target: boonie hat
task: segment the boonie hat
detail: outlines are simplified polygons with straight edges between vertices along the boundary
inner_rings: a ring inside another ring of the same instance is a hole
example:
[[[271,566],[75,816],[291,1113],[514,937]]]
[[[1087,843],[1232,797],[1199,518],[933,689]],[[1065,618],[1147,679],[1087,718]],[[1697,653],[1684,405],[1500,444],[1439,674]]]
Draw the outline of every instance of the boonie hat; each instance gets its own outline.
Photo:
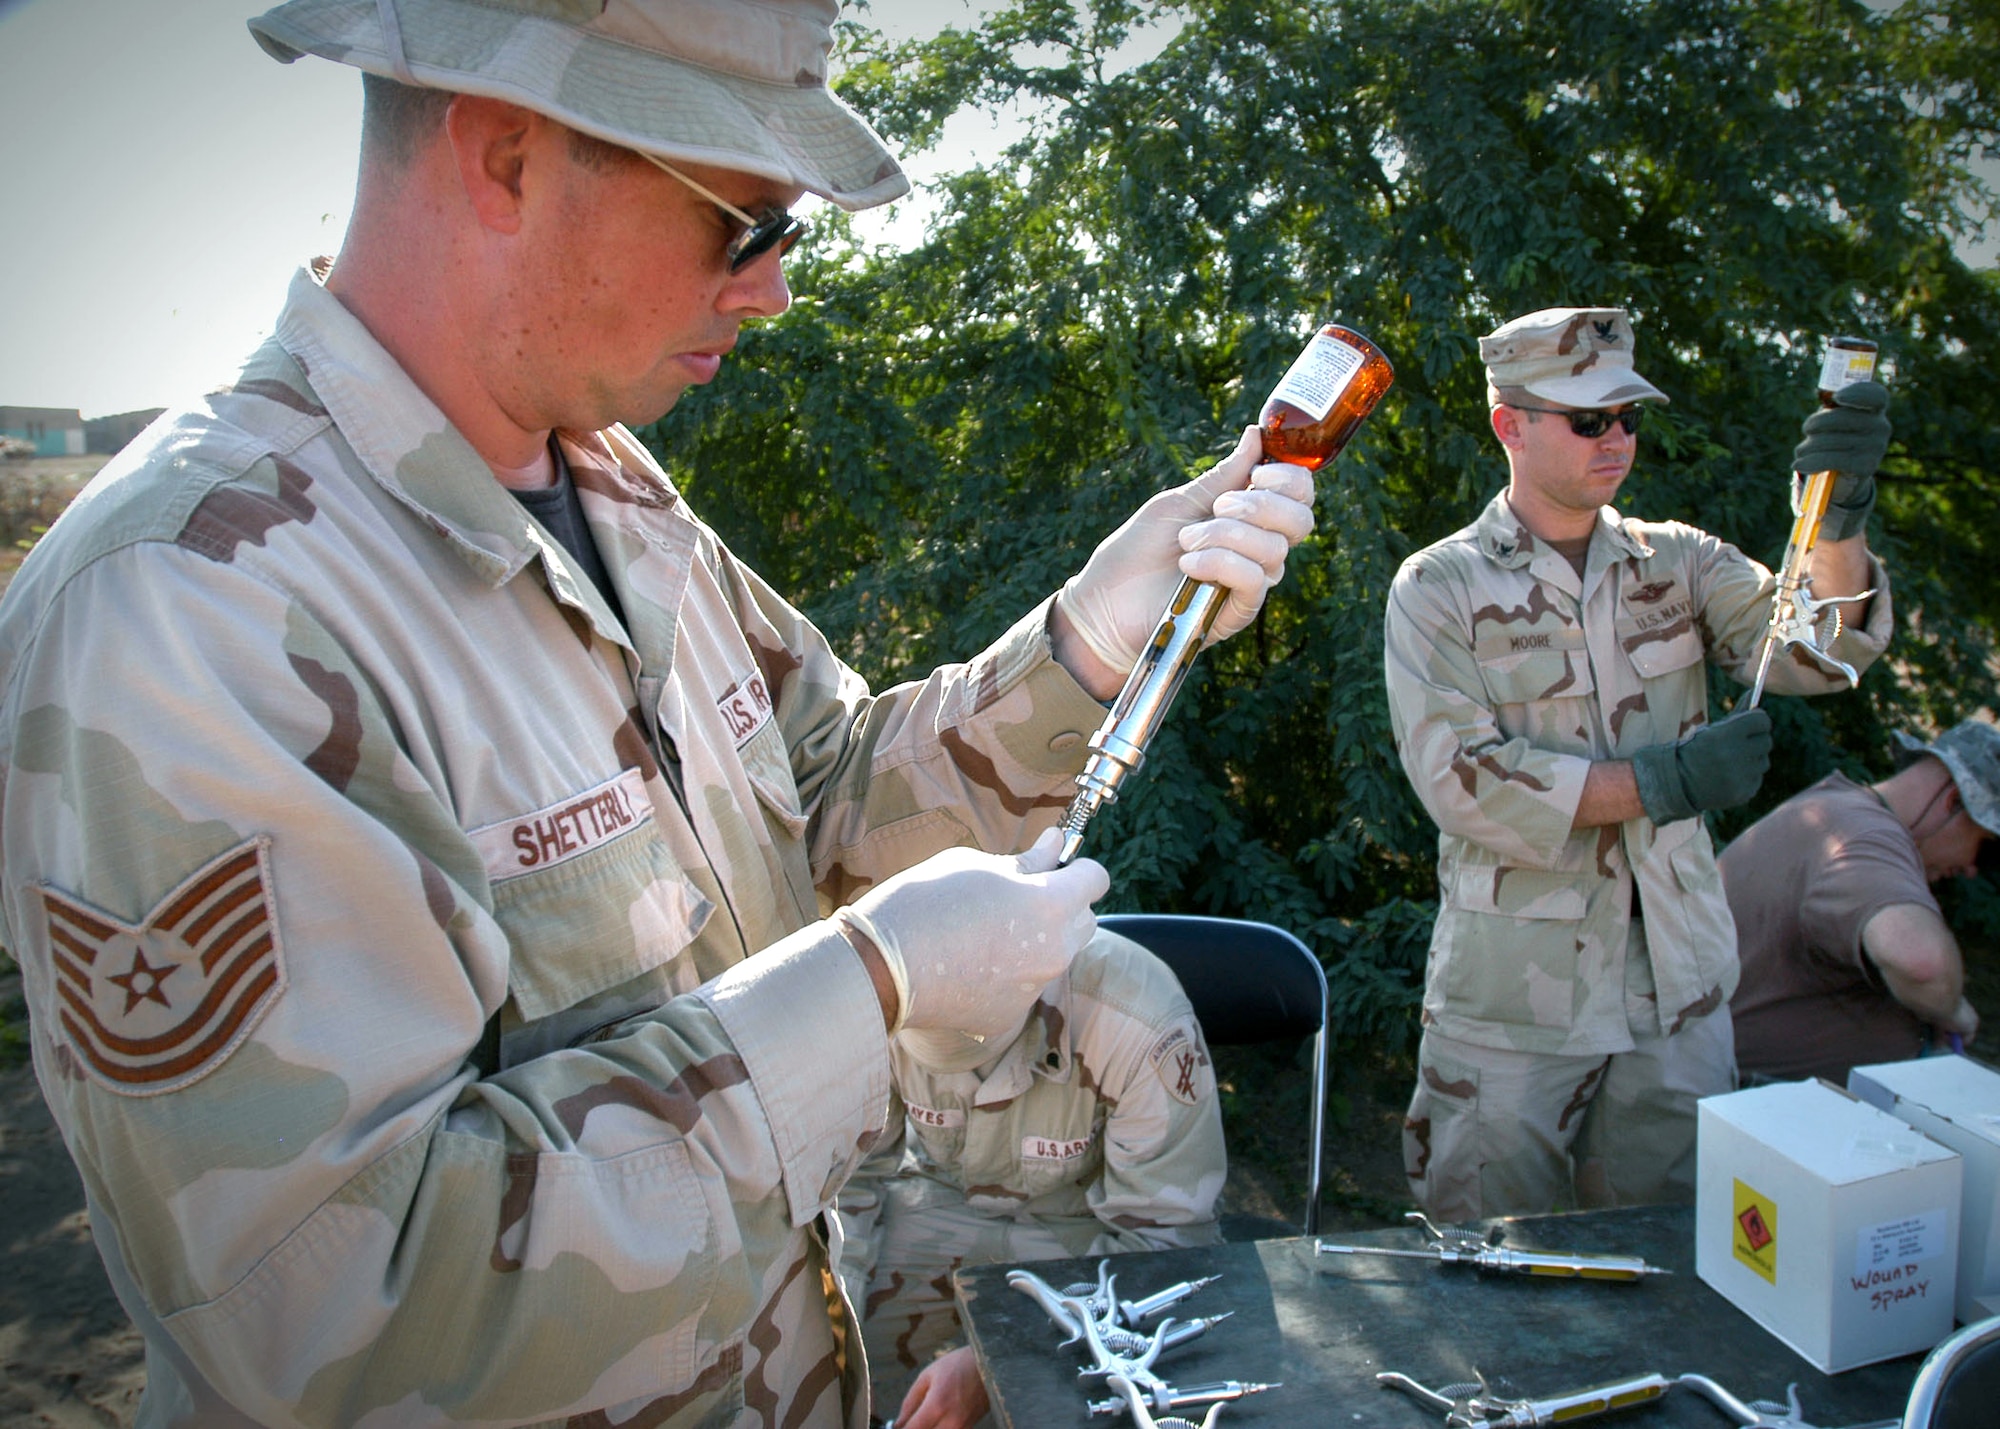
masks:
[[[2000,836],[2000,731],[1991,722],[1975,719],[1960,723],[1929,744],[1905,732],[1895,731],[1893,738],[1898,746],[1897,765],[1902,768],[1921,755],[1932,755],[1944,762],[1959,792],[1961,802],[1968,815],[1987,832]]]
[[[1624,310],[1603,308],[1548,308],[1513,319],[1479,340],[1480,357],[1487,367],[1489,404],[1499,404],[1501,388],[1519,389],[1552,402],[1579,408],[1599,408],[1643,400],[1669,401],[1666,395],[1633,371],[1633,330]]]
[[[675,160],[720,166],[798,185],[851,211],[887,202],[909,191],[909,182],[879,135],[828,88],[828,64],[838,0],[289,0],[248,23],[262,48],[285,63],[309,53],[408,83],[519,103],[605,141]]]

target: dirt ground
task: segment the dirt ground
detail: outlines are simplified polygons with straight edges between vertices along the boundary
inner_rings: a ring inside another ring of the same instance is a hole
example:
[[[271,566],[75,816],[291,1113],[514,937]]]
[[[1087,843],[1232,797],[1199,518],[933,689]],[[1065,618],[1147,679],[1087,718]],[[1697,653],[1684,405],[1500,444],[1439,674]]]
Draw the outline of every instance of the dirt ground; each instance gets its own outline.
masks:
[[[143,1380],[141,1341],[110,1290],[88,1228],[79,1181],[17,1042],[0,1043],[6,1066],[0,1069],[0,1245],[4,1245],[4,1273],[0,1273],[0,1426],[130,1426],[135,1422]],[[0,1021],[19,1029],[18,977],[0,976]]]
[[[84,484],[111,459],[108,455],[94,453],[74,456],[0,459],[0,591],[4,589],[24,557],[28,543],[52,522]]]
[[[109,1289],[87,1225],[81,1186],[27,1064],[18,979],[0,954],[0,1426],[129,1426],[135,1421],[143,1380],[141,1342]],[[0,590],[4,588],[26,551],[13,543],[54,519],[67,500],[109,458],[94,454],[0,462]]]

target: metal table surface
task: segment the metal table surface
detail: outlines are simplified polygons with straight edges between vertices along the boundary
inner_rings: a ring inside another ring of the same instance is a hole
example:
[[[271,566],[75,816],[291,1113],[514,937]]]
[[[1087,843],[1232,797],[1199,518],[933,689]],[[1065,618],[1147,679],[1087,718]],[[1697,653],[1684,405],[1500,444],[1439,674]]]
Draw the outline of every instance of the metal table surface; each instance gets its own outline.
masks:
[[[1175,1308],[1183,1318],[1234,1312],[1202,1338],[1162,1356],[1154,1370],[1177,1387],[1226,1379],[1282,1383],[1282,1388],[1225,1405],[1215,1427],[1337,1426],[1341,1429],[1421,1429],[1443,1423],[1443,1413],[1375,1383],[1376,1372],[1393,1369],[1433,1388],[1485,1375],[1495,1390],[1511,1398],[1548,1396],[1652,1372],[1703,1374],[1743,1400],[1783,1400],[1787,1384],[1796,1383],[1805,1421],[1824,1429],[1899,1418],[1921,1355],[1824,1376],[1693,1274],[1692,1207],[1647,1207],[1502,1221],[1509,1247],[1638,1255],[1674,1273],[1630,1284],[1504,1275],[1398,1257],[1313,1256],[1311,1239],[1274,1240],[1120,1256],[1111,1261],[1118,1297],[1128,1300],[1201,1275],[1224,1277]],[[1043,1429],[1122,1422],[1089,1417],[1085,1400],[1111,1397],[1100,1380],[1079,1380],[1084,1351],[1056,1349],[1061,1336],[1032,1298],[1007,1286],[1008,1264],[963,1269],[953,1276],[962,1316],[990,1390],[994,1421],[1004,1429]],[[1659,1400],[1606,1415],[1607,1429],[1726,1429],[1733,1421],[1693,1391],[1677,1387]],[[1053,1285],[1096,1280],[1096,1261],[1089,1258],[1028,1266]],[[1422,1243],[1414,1228],[1328,1234],[1324,1240],[1412,1248]]]

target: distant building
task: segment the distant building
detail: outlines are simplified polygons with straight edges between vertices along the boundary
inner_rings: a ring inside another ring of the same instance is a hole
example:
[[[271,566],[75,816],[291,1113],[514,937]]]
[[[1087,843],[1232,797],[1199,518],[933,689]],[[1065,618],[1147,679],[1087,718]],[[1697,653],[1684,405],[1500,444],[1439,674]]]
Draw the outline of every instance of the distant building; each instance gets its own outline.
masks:
[[[60,456],[83,455],[86,450],[85,427],[78,409],[0,406],[0,436],[11,436],[32,442],[37,456]]]
[[[146,427],[164,412],[165,408],[152,408],[84,420],[86,451],[93,453],[115,454],[128,444]]]

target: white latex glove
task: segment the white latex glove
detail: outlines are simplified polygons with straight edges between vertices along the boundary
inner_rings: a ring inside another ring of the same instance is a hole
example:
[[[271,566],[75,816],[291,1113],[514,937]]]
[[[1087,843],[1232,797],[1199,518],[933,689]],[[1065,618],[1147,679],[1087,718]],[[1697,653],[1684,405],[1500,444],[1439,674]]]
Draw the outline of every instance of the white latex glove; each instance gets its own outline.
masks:
[[[1289,463],[1257,463],[1262,451],[1259,428],[1247,427],[1230,455],[1191,482],[1155,495],[1096,548],[1083,569],[1065,585],[1057,600],[1079,639],[1107,666],[1129,673],[1184,575],[1224,587],[1229,594],[1208,638],[1212,644],[1249,626],[1271,586],[1282,577],[1287,552],[1313,529],[1313,474]]]
[[[1018,1030],[1039,991],[1060,975],[1096,931],[1091,904],[1108,890],[1108,877],[1097,862],[1083,857],[1058,870],[1059,832],[1050,828],[1022,855],[992,855],[965,848],[948,849],[878,884],[837,916],[876,945],[898,990],[899,1004],[894,1028],[950,1030],[987,1038]]]

